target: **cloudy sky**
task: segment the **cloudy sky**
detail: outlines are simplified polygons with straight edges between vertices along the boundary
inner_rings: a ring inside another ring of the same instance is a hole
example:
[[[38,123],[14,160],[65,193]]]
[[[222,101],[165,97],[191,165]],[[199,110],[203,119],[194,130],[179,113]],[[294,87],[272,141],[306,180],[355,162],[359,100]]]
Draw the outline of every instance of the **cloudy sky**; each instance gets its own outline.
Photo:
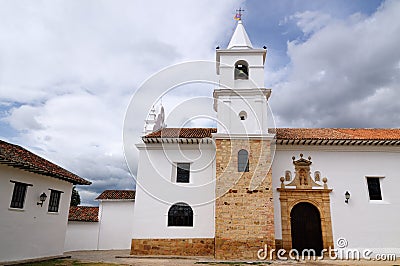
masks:
[[[194,60],[215,60],[215,46],[225,47],[235,27],[234,14],[238,7],[245,9],[243,22],[255,47],[268,46],[268,52],[265,75],[266,85],[273,89],[270,101],[277,127],[400,127],[400,113],[400,1],[348,0],[326,1],[317,0],[187,1],[88,1],[26,1],[0,0],[0,139],[21,145],[83,177],[92,180],[94,185],[78,188],[84,203],[89,204],[104,189],[133,189],[135,169],[130,173],[124,159],[122,135],[125,112],[133,94],[148,77],[164,68],[177,63]],[[212,95],[212,86],[191,86],[176,91],[171,101],[163,101],[168,115],[176,102],[197,95]],[[139,133],[143,127],[143,117],[138,117],[136,121],[131,121]]]

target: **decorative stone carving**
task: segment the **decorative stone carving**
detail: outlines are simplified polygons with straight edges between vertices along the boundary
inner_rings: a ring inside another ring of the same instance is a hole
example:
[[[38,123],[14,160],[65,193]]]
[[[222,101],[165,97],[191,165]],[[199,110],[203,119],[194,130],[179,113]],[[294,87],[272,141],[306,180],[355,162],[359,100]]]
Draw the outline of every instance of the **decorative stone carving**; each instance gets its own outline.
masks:
[[[291,175],[290,171],[285,171],[285,176],[284,180],[280,179],[282,183],[281,188],[285,188],[285,186],[293,186],[297,188],[307,189],[311,189],[314,187],[321,187],[321,185],[315,182],[320,180],[320,172],[318,171],[314,173],[319,173],[314,175],[315,179],[312,178],[311,175],[310,167],[312,163],[311,160],[311,156],[308,157],[308,160],[303,158],[303,154],[300,154],[300,159],[296,160],[295,156],[292,157],[293,163],[295,167],[295,176],[293,180],[289,179]],[[291,181],[290,183],[284,184],[285,181]]]
[[[326,177],[322,178],[323,185],[316,182],[321,182],[321,174],[318,170],[314,174],[314,180],[311,176],[311,172],[310,168],[312,164],[310,155],[307,159],[303,158],[303,154],[300,154],[300,157],[297,161],[293,155],[292,159],[295,170],[293,179],[287,181],[288,171],[285,171],[285,177],[280,177],[281,184],[280,188],[276,188],[280,193],[282,233],[282,247],[289,251],[292,247],[291,228],[290,215],[293,207],[297,204],[303,202],[307,202],[313,204],[318,210],[320,214],[323,245],[323,248],[328,249],[329,247],[333,247],[333,239],[331,218],[330,205],[330,193],[333,189],[329,189],[327,183],[328,179]]]
[[[320,182],[320,175],[321,175],[319,171],[315,171],[314,174],[314,179],[316,182]]]
[[[291,171],[287,170],[286,172],[285,170],[285,181],[290,181],[292,178]]]

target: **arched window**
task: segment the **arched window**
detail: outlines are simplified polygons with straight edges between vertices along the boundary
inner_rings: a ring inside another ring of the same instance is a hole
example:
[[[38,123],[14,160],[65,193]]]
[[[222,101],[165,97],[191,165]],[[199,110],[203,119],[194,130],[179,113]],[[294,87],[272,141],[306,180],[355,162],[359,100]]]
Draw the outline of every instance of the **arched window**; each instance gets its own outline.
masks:
[[[248,79],[249,72],[248,71],[248,64],[246,61],[242,60],[241,60],[235,63],[235,69],[234,78],[235,80],[239,79],[246,80]]]
[[[169,208],[168,215],[168,226],[193,226],[193,211],[191,207],[188,204],[184,203],[177,203],[173,205]]]
[[[243,149],[238,152],[238,172],[249,172],[249,167],[248,152],[245,150]]]
[[[247,113],[245,111],[241,111],[239,114],[240,121],[241,120],[246,120],[247,118]]]

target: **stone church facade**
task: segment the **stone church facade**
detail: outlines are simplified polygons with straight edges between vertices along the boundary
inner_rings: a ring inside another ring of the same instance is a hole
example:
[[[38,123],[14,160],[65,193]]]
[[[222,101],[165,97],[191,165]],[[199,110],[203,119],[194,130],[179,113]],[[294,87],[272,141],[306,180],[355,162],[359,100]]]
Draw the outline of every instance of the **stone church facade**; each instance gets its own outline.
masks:
[[[264,87],[264,67],[267,50],[253,47],[241,21],[239,21],[228,47],[216,50],[217,70],[222,85],[214,90],[215,107],[218,123],[218,128],[161,128],[142,137],[142,143],[137,144],[139,159],[131,251],[132,255],[175,255],[212,256],[218,259],[257,259],[257,252],[266,246],[270,249],[301,250],[312,248],[318,252],[336,248],[371,249],[374,253],[385,252],[400,255],[399,226],[400,218],[396,213],[400,206],[400,197],[395,189],[400,183],[400,178],[397,168],[400,157],[400,129],[295,129],[281,128],[271,131],[268,122],[268,100],[272,91]],[[338,240],[346,240],[346,246],[338,245]]]

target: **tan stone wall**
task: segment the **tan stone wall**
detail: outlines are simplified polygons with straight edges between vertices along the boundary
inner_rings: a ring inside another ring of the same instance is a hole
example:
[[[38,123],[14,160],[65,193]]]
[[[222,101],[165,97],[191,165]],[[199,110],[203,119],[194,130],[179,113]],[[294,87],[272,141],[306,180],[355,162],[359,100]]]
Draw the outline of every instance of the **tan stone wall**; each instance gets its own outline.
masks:
[[[274,233],[274,218],[272,186],[272,174],[269,168],[271,160],[270,141],[264,140],[256,140],[216,139],[216,189],[215,236],[215,258],[220,259],[257,259],[257,251],[262,248],[267,244],[269,248],[274,248],[275,244]],[[249,153],[249,172],[238,172],[237,161],[237,154],[240,149],[246,149]]]
[[[131,255],[165,255],[188,256],[214,256],[214,238],[194,238],[192,239],[132,239],[131,250]]]

